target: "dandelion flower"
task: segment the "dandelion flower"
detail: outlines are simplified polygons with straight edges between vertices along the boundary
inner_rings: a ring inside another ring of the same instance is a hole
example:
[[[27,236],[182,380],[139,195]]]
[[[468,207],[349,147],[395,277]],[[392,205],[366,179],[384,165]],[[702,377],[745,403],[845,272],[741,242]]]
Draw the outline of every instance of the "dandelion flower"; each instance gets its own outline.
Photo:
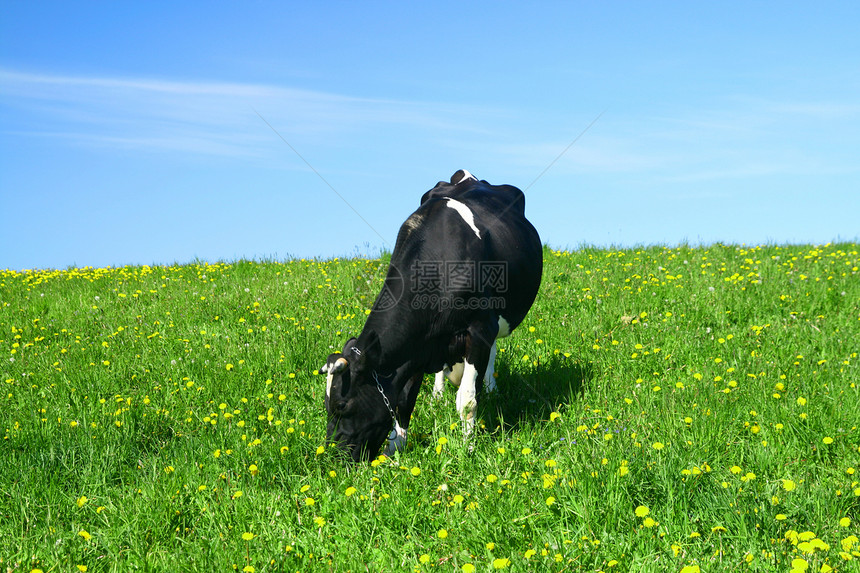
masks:
[[[782,479],[782,486],[784,490],[789,491],[793,491],[796,487],[796,483],[793,481],[789,479]]]
[[[446,539],[448,536],[448,531],[445,529],[442,529],[438,530],[437,535],[440,539]]]
[[[840,527],[846,528],[850,526],[851,522],[850,518],[846,517],[844,517],[840,519],[839,523]]]
[[[357,489],[355,487],[351,486],[344,491],[345,496],[349,497],[356,493]]]
[[[486,481],[489,483],[493,483],[497,481],[497,476],[493,474],[488,474],[486,477]]]
[[[420,475],[421,471],[419,467],[412,467],[410,471],[410,472],[412,476],[416,476]]]
[[[253,540],[255,536],[253,533],[249,532],[246,532],[242,533],[242,539],[247,542]]]
[[[658,441],[659,442],[654,442],[652,445],[653,448],[659,451],[660,450],[661,450],[665,447],[663,443]]]
[[[76,500],[77,507],[82,507],[87,503],[88,499],[86,496],[82,496]]]
[[[498,558],[493,560],[493,569],[503,569],[509,567],[511,563],[510,559],[506,558]]]
[[[78,536],[82,537],[84,540],[89,541],[92,537],[90,533],[89,534],[86,530],[82,530],[78,532]]]
[[[650,512],[649,508],[643,505],[639,505],[635,510],[635,514],[636,516],[641,518],[647,516]]]
[[[832,437],[827,436],[822,439],[822,440],[825,445],[829,445],[833,443],[833,441],[834,441]]]
[[[474,573],[475,569],[474,565],[470,563],[467,563],[463,565],[461,569],[463,573]]]

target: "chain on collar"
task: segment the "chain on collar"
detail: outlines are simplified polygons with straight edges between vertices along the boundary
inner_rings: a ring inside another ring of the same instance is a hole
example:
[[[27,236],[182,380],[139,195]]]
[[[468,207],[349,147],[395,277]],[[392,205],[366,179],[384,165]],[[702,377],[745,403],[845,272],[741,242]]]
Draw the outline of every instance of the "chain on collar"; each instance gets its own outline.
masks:
[[[392,418],[394,424],[398,423],[397,422],[396,415],[392,407],[388,398],[385,393],[381,383],[379,380],[377,372],[372,370],[372,375],[376,383],[377,389],[381,395],[383,399],[384,403],[388,410]]]

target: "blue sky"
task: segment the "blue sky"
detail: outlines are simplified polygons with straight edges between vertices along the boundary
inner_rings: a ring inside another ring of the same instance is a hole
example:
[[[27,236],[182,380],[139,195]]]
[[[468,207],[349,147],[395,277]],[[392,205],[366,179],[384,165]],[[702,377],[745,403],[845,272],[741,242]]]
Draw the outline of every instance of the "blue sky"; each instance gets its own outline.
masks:
[[[827,242],[860,235],[860,2],[789,3],[745,2],[709,3],[460,3],[164,2],[130,3],[4,2],[0,14],[0,268],[22,269],[231,260],[240,258],[333,257],[393,248],[397,230],[426,190],[461,167],[492,183],[510,183],[526,190],[526,211],[546,243],[558,248],[668,244]]]

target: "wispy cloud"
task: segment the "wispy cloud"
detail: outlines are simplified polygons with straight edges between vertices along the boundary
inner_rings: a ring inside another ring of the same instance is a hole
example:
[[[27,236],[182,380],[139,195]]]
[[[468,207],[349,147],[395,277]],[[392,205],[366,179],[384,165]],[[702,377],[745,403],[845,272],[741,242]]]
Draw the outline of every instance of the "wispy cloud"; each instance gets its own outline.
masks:
[[[360,98],[322,92],[270,85],[212,82],[194,82],[131,78],[90,77],[25,73],[0,69],[0,105],[15,110],[14,121],[4,130],[7,135],[54,138],[85,145],[136,147],[150,151],[184,151],[190,153],[245,156],[251,154],[264,154],[264,149],[271,146],[271,135],[255,114],[256,109],[288,136],[297,135],[317,140],[381,126],[396,126],[413,131],[476,134],[486,130],[480,121],[500,112],[473,106],[429,102]]]

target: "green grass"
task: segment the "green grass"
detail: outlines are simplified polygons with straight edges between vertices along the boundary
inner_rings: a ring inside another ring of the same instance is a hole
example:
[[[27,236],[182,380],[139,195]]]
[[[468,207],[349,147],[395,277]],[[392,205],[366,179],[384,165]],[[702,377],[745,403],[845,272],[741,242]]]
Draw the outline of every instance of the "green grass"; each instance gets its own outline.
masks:
[[[363,259],[216,264],[0,273],[0,566],[6,571],[122,571],[137,570],[374,571],[535,571],[792,571],[807,563],[810,571],[858,571],[860,506],[860,245],[803,246],[545,250],[544,282],[525,324],[499,345],[498,394],[483,400],[473,453],[463,443],[451,388],[438,404],[431,401],[428,375],[411,426],[409,448],[394,460],[347,466],[325,447],[324,377],[314,373],[330,352],[359,331],[384,275],[385,261]]]

